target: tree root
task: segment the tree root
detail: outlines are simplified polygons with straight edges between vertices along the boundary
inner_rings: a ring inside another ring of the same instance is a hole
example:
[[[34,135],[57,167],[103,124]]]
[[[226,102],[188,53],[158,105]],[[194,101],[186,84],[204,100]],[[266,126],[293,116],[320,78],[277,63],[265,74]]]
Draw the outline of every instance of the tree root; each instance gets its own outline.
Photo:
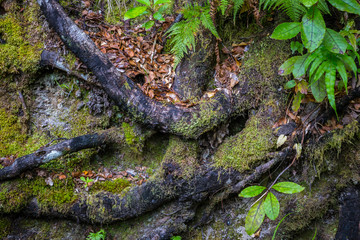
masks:
[[[0,169],[0,181],[3,180],[15,177],[27,170],[32,169],[50,161],[58,158],[67,154],[89,148],[92,148],[103,145],[107,140],[107,134],[103,133],[104,134],[90,134],[77,137],[67,140],[61,142],[52,146],[44,147],[41,148],[32,154],[26,155],[16,159],[11,165]]]

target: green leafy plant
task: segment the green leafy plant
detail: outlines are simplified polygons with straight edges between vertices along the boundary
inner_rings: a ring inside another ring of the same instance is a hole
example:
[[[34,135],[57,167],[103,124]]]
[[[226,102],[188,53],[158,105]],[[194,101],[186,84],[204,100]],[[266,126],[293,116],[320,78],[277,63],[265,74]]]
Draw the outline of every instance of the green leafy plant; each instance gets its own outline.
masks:
[[[239,11],[244,3],[244,0],[221,0],[220,3],[219,7],[221,11],[222,15],[224,15],[226,10],[229,6],[233,6],[233,11],[234,21],[235,23],[236,16]]]
[[[164,11],[169,7],[169,3],[171,3],[171,0],[138,0],[136,1],[143,5],[144,6],[140,6],[129,9],[125,14],[124,17],[125,20],[134,18],[138,17],[142,15],[149,15],[150,20],[143,24],[143,27],[145,27],[145,29],[149,29],[155,24],[155,20],[160,21],[165,21],[164,17],[163,16]]]
[[[106,233],[104,229],[101,229],[101,230],[95,233],[90,233],[89,236],[85,239],[90,240],[104,240],[106,236]]]
[[[202,26],[211,31],[211,32],[215,37],[219,38],[219,36],[211,18],[209,5],[200,6],[196,3],[193,5],[188,5],[181,11],[185,20],[176,23],[169,29],[167,33],[170,38],[171,36],[170,42],[171,48],[170,52],[175,55],[174,68],[178,65],[180,61],[189,50],[195,49],[196,43],[195,37],[201,26]]]
[[[300,34],[302,43],[296,42],[292,43],[291,48],[293,52],[297,51],[302,55],[292,57],[286,61],[279,67],[279,75],[287,75],[292,74],[295,79],[288,82],[285,86],[287,89],[295,87],[295,95],[292,107],[294,111],[298,111],[301,101],[310,89],[316,101],[321,102],[327,96],[330,104],[337,115],[335,100],[335,86],[340,90],[344,88],[347,93],[348,71],[352,71],[356,77],[357,67],[354,60],[356,57],[360,58],[356,51],[356,40],[354,36],[357,32],[353,30],[348,26],[343,30],[339,32],[327,28],[323,17],[323,13],[328,14],[330,13],[327,2],[339,10],[356,14],[360,14],[360,5],[354,0],[347,0],[343,1],[337,0],[294,0],[288,1],[262,0],[260,3],[264,9],[279,7],[284,10],[294,22],[285,22],[276,27],[270,38],[281,40],[285,40],[293,38]],[[337,82],[337,72],[342,81]],[[348,43],[344,36],[348,38],[351,44]],[[303,54],[303,48],[307,50]]]
[[[85,177],[80,177],[80,181],[81,179],[84,183],[85,182],[84,188],[87,188],[90,182],[93,182],[94,180],[89,178],[88,176],[85,180]]]
[[[182,239],[181,236],[173,236],[172,235],[171,240],[181,240]]]
[[[246,232],[250,235],[254,234],[261,225],[266,215],[270,220],[274,220],[278,217],[280,210],[280,204],[276,197],[270,190],[275,190],[282,193],[291,194],[300,192],[304,190],[304,187],[292,182],[280,182],[273,185],[273,186],[266,190],[266,187],[262,186],[252,186],[248,187],[241,191],[239,197],[249,198],[258,196],[265,191],[257,200],[251,207],[246,217],[245,222],[245,228]]]

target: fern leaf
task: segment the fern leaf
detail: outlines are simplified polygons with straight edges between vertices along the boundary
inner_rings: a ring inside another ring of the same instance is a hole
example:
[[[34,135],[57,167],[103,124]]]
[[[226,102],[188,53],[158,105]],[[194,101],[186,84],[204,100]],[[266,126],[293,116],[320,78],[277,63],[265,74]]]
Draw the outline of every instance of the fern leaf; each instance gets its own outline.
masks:
[[[220,1],[220,5],[219,7],[221,11],[222,15],[224,15],[226,10],[227,10],[227,9],[229,5],[229,0],[222,0]]]
[[[235,23],[236,16],[238,12],[242,6],[244,2],[244,0],[233,0],[234,4],[234,21]]]
[[[281,10],[285,11],[285,12],[293,21],[297,21],[304,15],[306,11],[306,7],[302,5],[300,0],[260,0],[259,5],[262,8],[266,10],[273,9],[277,7]]]
[[[209,29],[214,36],[219,39],[219,35],[218,34],[215,26],[213,22],[210,14],[209,9],[207,9],[201,13],[200,18],[202,24],[205,28]]]

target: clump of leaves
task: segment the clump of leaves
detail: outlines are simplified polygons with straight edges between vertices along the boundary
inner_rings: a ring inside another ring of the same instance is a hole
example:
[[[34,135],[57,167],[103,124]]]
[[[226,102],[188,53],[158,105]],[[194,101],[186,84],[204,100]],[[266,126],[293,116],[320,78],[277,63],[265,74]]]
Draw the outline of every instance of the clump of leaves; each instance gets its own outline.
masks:
[[[196,3],[193,5],[188,5],[181,11],[185,20],[176,23],[168,30],[167,34],[171,38],[170,42],[171,48],[170,52],[175,55],[174,68],[180,63],[180,61],[188,51],[188,49],[192,50],[195,49],[196,43],[195,37],[201,26],[202,26],[211,31],[211,32],[217,39],[219,36],[215,26],[211,18],[210,11],[210,7],[208,4],[204,6],[200,6]]]
[[[101,229],[101,230],[95,233],[90,233],[88,237],[85,239],[90,240],[105,240],[106,234],[105,230],[103,229]]]
[[[145,6],[140,6],[129,9],[125,14],[124,17],[125,20],[138,17],[144,15],[149,15],[150,20],[145,23],[144,23],[143,27],[145,27],[145,29],[149,29],[155,24],[155,20],[160,21],[165,21],[164,17],[163,16],[164,11],[169,7],[169,3],[171,3],[171,0],[142,0],[138,0],[136,1]]]
[[[330,104],[337,115],[335,100],[335,89],[336,83],[339,90],[344,89],[347,93],[348,75],[348,71],[352,71],[356,77],[357,67],[354,60],[356,57],[360,58],[356,51],[356,44],[354,40],[356,32],[350,30],[349,27],[340,32],[327,28],[322,13],[329,14],[330,12],[327,5],[327,1],[338,10],[356,14],[360,14],[360,4],[355,0],[348,0],[344,1],[338,0],[299,0],[285,1],[263,0],[259,4],[263,4],[264,8],[279,7],[285,10],[294,22],[285,22],[276,27],[270,38],[281,40],[287,40],[295,37],[300,33],[302,43],[298,42],[291,43],[291,48],[293,52],[297,51],[302,55],[292,57],[286,61],[279,67],[279,75],[287,75],[292,74],[295,79],[288,82],[285,86],[287,89],[295,87],[296,94],[293,103],[293,110],[298,111],[301,102],[310,89],[316,101],[321,102],[327,96]],[[296,6],[296,12],[291,12],[290,5]],[[337,72],[342,81],[336,82]],[[348,43],[344,36],[348,38],[351,44]],[[307,53],[303,53],[305,47]]]
[[[90,183],[94,181],[94,179],[90,179],[88,176],[85,180],[85,177],[80,177],[80,181],[81,179],[84,183],[85,182],[84,188],[87,188],[89,184]]]
[[[266,215],[269,219],[274,220],[278,217],[280,210],[280,204],[276,197],[270,190],[275,190],[282,193],[291,194],[300,192],[304,190],[304,187],[292,182],[280,182],[275,184],[268,190],[263,186],[252,186],[248,187],[241,191],[239,197],[249,198],[258,196],[259,195],[266,190],[264,194],[252,205],[246,217],[245,222],[245,229],[248,234],[251,235],[255,233],[261,225],[264,220]]]

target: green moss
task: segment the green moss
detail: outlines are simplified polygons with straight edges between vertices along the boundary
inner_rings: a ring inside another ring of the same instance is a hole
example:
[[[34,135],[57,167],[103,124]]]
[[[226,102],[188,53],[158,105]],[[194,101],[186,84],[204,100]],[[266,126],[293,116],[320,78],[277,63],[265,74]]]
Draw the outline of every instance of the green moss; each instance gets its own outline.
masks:
[[[260,160],[264,159],[267,155],[271,149],[275,148],[275,140],[272,131],[271,126],[267,123],[259,122],[263,120],[256,115],[248,120],[244,129],[239,133],[227,139],[219,148],[215,155],[215,166],[220,167],[227,168],[231,167],[239,171],[249,170],[251,166]]]
[[[23,127],[19,119],[16,115],[6,111],[0,107],[0,157],[8,156],[13,155],[22,156],[31,153],[36,150],[41,146],[46,143],[46,138],[39,133],[35,133],[28,137],[26,133],[24,133]]]
[[[197,159],[198,152],[199,148],[197,142],[192,140],[184,140],[179,137],[175,136],[171,136],[169,140],[169,144],[166,152],[162,160],[163,168],[167,168],[168,167],[174,170],[171,174],[174,176],[185,178],[191,178],[199,168],[199,165]]]
[[[336,130],[331,136],[327,136],[320,144],[317,144],[313,147],[308,147],[306,152],[310,159],[315,163],[318,175],[323,171],[328,169],[328,167],[334,165],[330,161],[334,159],[334,155],[333,150],[336,150],[338,156],[341,152],[342,146],[346,143],[350,143],[355,137],[359,135],[359,125],[357,121],[353,121],[353,122],[347,125],[341,130]]]
[[[134,126],[133,128],[129,123],[124,122],[123,121],[122,126],[124,133],[126,143],[130,146],[140,142],[140,139],[136,134],[134,130]]]
[[[200,109],[199,113],[193,113],[193,117],[188,122],[183,119],[176,122],[172,123],[171,127],[173,131],[187,138],[195,138],[214,127],[216,124],[213,123],[214,119],[217,119],[217,121],[221,122],[228,118],[228,116],[222,108],[220,104],[218,105],[213,102],[217,101],[212,99],[208,101],[201,101],[198,106]],[[202,130],[201,132],[199,131],[200,127],[202,128],[207,125],[207,128]],[[217,105],[217,108],[212,107],[212,105]]]
[[[130,186],[130,182],[129,181],[124,179],[119,178],[111,181],[103,181],[101,182],[99,181],[93,184],[90,189],[92,192],[95,191],[105,191],[110,192],[116,194],[116,193],[120,193],[126,188]]]
[[[0,212],[7,213],[19,212],[22,208],[26,206],[31,199],[31,198],[36,197],[39,203],[39,206],[45,210],[50,208],[60,212],[65,209],[67,205],[71,203],[77,199],[77,197],[74,193],[74,184],[71,178],[68,178],[64,180],[53,179],[53,186],[48,186],[43,178],[36,178],[32,180],[24,179],[18,179],[11,181],[4,182],[0,185],[0,189],[2,189],[0,193]]]
[[[0,214],[0,239],[5,239],[5,238],[9,233],[11,225],[11,223],[10,219],[4,216],[1,216]]]
[[[0,44],[0,76],[3,77],[7,74],[22,73],[32,73],[36,71],[40,58],[41,50],[43,43],[39,41],[39,37],[34,37],[35,33],[41,35],[41,28],[38,20],[39,8],[35,1],[31,1],[25,9],[23,13],[15,10],[0,18],[0,34],[6,42],[5,44]]]

